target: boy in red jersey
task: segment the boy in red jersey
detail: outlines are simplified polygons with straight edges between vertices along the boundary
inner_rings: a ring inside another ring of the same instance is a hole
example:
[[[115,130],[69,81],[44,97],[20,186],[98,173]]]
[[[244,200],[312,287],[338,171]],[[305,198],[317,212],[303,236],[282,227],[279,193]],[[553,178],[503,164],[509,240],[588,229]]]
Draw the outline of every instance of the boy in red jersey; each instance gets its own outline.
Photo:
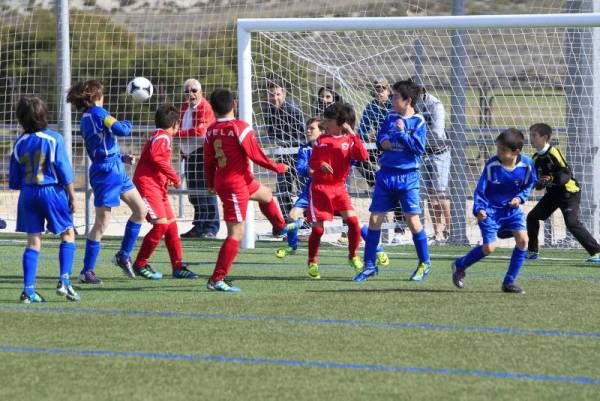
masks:
[[[360,223],[352,205],[346,186],[346,182],[351,166],[351,161],[365,161],[369,158],[367,151],[359,136],[353,130],[356,118],[355,111],[349,103],[334,103],[325,110],[323,115],[326,129],[326,134],[321,135],[314,144],[309,166],[312,173],[312,179],[309,196],[309,218],[312,223],[312,230],[309,238],[308,255],[308,275],[312,278],[319,279],[320,275],[317,262],[317,256],[321,238],[324,232],[323,222],[332,220],[334,215],[340,214],[348,226],[348,234],[349,264],[358,274],[363,268],[362,260],[356,255],[360,242]]]
[[[172,278],[193,279],[198,277],[196,273],[188,270],[186,265],[182,260],[182,249],[174,214],[168,198],[167,187],[171,185],[177,188],[181,185],[181,180],[171,165],[171,138],[179,129],[179,114],[177,108],[169,104],[160,105],[155,114],[156,130],[145,144],[133,177],[133,181],[147,206],[148,210],[147,218],[154,226],[144,238],[133,267],[134,272],[138,275],[147,279],[156,280],[162,278],[162,274],[154,271],[148,263],[148,260],[164,235],[172,267]]]
[[[223,205],[223,212],[228,234],[220,250],[214,271],[207,284],[207,289],[228,292],[240,292],[239,288],[233,286],[225,279],[237,254],[244,230],[244,224],[249,199],[259,201],[259,208],[273,226],[275,232],[283,234],[288,230],[278,205],[274,199],[271,190],[255,180],[250,168],[250,161],[279,174],[286,173],[288,165],[273,162],[266,157],[257,141],[252,128],[245,122],[235,118],[236,101],[232,92],[227,89],[217,89],[210,95],[210,103],[217,117],[217,121],[207,131],[204,149],[205,162],[204,167],[207,187],[217,193]]]

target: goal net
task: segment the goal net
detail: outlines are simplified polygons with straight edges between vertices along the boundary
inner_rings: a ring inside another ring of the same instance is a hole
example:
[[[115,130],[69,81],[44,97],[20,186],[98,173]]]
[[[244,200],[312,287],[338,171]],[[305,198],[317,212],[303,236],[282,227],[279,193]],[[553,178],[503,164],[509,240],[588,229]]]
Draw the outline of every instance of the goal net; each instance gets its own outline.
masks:
[[[241,20],[238,24],[238,44],[242,46],[246,37],[249,41],[245,58],[240,48],[238,58],[250,63],[240,70],[240,105],[257,127],[263,144],[273,157],[292,165],[298,144],[306,141],[297,117],[287,112],[294,107],[301,111],[302,121],[322,114],[323,94],[336,96],[353,105],[359,118],[373,119],[373,108],[389,107],[380,93],[396,81],[412,78],[442,103],[445,113],[441,137],[423,158],[421,194],[424,224],[429,236],[438,243],[476,243],[481,240],[476,221],[472,214],[472,195],[485,161],[495,153],[495,138],[507,127],[517,127],[528,137],[528,126],[543,121],[554,128],[554,143],[563,152],[582,188],[581,218],[592,233],[598,234],[597,213],[596,151],[600,133],[597,127],[597,100],[594,90],[594,25],[598,25],[598,15],[549,15],[396,18],[382,19],[301,19]],[[371,150],[373,157],[369,163],[353,167],[348,187],[362,222],[367,222],[377,152],[372,141],[378,124],[362,125],[357,127]],[[288,174],[276,185],[274,175],[259,169],[260,179],[276,187],[282,208],[289,208],[303,183],[295,175]],[[566,234],[562,216],[557,212],[539,233],[543,246],[577,246]],[[388,217],[389,237],[401,243],[410,241],[410,231],[405,229],[400,213]],[[443,163],[447,149],[450,160],[447,188],[437,175],[430,170]],[[272,98],[274,86],[283,86],[288,111],[280,111]],[[528,212],[544,193],[533,191],[523,209]],[[534,152],[527,139],[524,153],[530,155]],[[426,104],[420,104],[421,112],[432,113]],[[343,230],[339,220],[332,229]],[[444,211],[448,204],[451,218]]]

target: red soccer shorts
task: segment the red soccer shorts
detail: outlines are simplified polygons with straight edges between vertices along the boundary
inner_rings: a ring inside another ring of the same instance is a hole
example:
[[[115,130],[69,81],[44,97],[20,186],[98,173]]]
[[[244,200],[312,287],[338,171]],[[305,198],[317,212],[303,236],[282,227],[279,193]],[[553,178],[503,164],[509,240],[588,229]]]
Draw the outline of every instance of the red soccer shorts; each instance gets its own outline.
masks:
[[[312,222],[325,221],[329,221],[333,219],[334,215],[344,211],[354,210],[346,188],[344,184],[335,186],[325,185],[315,185],[311,184],[309,196],[308,220]]]
[[[216,184],[215,189],[223,205],[223,216],[224,221],[233,222],[241,222],[245,221],[250,196],[256,192],[260,188],[261,184],[253,178],[252,178],[244,182],[244,181],[234,184],[230,183]]]
[[[166,192],[160,192],[159,191],[146,194],[142,194],[142,198],[146,205],[148,210],[147,217],[148,221],[156,220],[161,218],[165,218],[170,220],[175,218],[168,196]]]

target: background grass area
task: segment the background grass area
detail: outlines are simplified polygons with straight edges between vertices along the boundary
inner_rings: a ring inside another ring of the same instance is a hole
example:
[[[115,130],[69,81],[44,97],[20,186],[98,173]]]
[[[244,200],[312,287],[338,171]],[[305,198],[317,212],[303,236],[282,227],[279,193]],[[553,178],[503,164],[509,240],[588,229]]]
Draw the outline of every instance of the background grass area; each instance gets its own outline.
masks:
[[[231,274],[241,294],[208,293],[204,285],[215,261],[220,241],[184,241],[184,256],[203,277],[194,281],[166,279],[157,282],[125,279],[109,261],[119,242],[107,240],[97,272],[104,280],[103,287],[80,287],[81,304],[69,303],[53,294],[57,275],[56,259],[57,241],[46,241],[40,264],[38,290],[50,301],[46,305],[20,306],[17,301],[21,288],[21,257],[24,241],[5,238],[0,245],[0,256],[4,261],[0,273],[0,347],[13,347],[114,352],[110,354],[19,353],[0,350],[0,400],[58,400],[67,397],[80,400],[365,400],[407,399],[414,400],[450,399],[471,400],[595,400],[600,390],[600,322],[597,305],[600,298],[600,267],[586,265],[584,251],[544,250],[542,255],[558,259],[528,262],[519,281],[528,293],[521,296],[499,292],[509,253],[508,249],[469,270],[464,291],[455,290],[450,281],[450,262],[467,248],[440,247],[432,249],[434,271],[424,284],[406,281],[415,264],[412,247],[389,247],[393,264],[374,279],[361,284],[349,282],[352,273],[345,263],[345,249],[325,245],[321,252],[322,279],[314,282],[305,276],[305,251],[281,261],[272,256],[278,242],[258,243],[256,250],[242,250]],[[474,376],[472,371],[592,378],[596,384],[575,384],[562,382]],[[133,356],[129,353],[165,354],[241,358],[235,362]],[[545,335],[484,329],[493,328],[589,333],[583,336]],[[358,364],[407,368],[442,369],[435,372],[356,369]],[[169,273],[167,251],[160,249],[151,264],[164,273]],[[328,367],[273,364],[273,360],[337,363]],[[84,242],[79,242],[76,271],[80,268]],[[136,313],[141,311],[173,313]]]

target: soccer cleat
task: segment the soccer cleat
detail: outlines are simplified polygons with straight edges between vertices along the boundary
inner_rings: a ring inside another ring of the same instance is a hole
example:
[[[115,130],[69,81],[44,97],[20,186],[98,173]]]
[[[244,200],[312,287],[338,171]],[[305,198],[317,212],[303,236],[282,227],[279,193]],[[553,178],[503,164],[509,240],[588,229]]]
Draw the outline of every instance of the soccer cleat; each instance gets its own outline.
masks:
[[[586,261],[592,263],[600,263],[600,253],[596,253],[587,259]]]
[[[319,271],[318,264],[314,263],[309,263],[307,269],[308,276],[314,279],[320,279],[321,277]]]
[[[277,249],[276,253],[275,254],[277,258],[284,258],[288,255],[294,254],[296,253],[296,249],[288,245],[287,246]]]
[[[412,281],[423,281],[425,280],[427,275],[431,272],[432,269],[430,264],[428,263],[421,262],[417,267],[410,277],[411,282]]]
[[[162,274],[159,272],[154,271],[150,265],[147,265],[143,267],[139,267],[135,266],[133,267],[133,271],[135,271],[135,274],[144,278],[151,280],[159,280],[162,278]]]
[[[348,260],[348,265],[352,268],[354,269],[355,273],[359,273],[363,270],[364,266],[364,262],[363,261],[359,256],[356,256],[351,259]]]
[[[35,292],[32,294],[28,295],[24,292],[22,292],[20,296],[20,303],[26,304],[37,303],[43,303],[47,301],[39,294],[40,293]]]
[[[207,283],[207,289],[214,291],[229,292],[241,292],[240,288],[236,287],[231,284],[231,282],[227,282],[226,280],[220,280],[216,282],[213,282],[210,278]]]
[[[529,251],[527,251],[525,258],[531,260],[536,260],[540,258],[540,256],[539,252]],[[597,262],[600,262],[600,258],[599,261]]]
[[[384,251],[381,251],[376,253],[376,265],[380,267],[384,267],[389,266],[390,262],[390,260],[388,256]]]
[[[466,274],[464,269],[459,269],[456,265],[456,261],[452,261],[452,281],[455,287],[462,289],[464,288],[464,279]]]
[[[502,292],[507,293],[511,293],[524,294],[525,292],[523,289],[514,283],[503,283],[502,286]]]
[[[96,275],[94,271],[88,271],[79,275],[79,281],[84,284],[100,285],[102,284],[102,280],[98,277]]]
[[[68,301],[79,302],[81,299],[79,295],[73,288],[70,283],[67,285],[63,284],[59,279],[56,290],[57,295],[64,296]]]
[[[124,255],[120,252],[119,252],[113,256],[112,261],[115,265],[119,266],[125,275],[131,278],[135,278],[135,273],[133,267],[130,257]]]
[[[173,270],[172,275],[173,278],[180,279],[196,279],[199,277],[198,274],[192,271],[188,270],[186,266],[182,266],[181,268]]]
[[[366,280],[369,278],[378,274],[378,269],[379,268],[370,266],[365,268],[351,280],[354,282],[361,282]]]

